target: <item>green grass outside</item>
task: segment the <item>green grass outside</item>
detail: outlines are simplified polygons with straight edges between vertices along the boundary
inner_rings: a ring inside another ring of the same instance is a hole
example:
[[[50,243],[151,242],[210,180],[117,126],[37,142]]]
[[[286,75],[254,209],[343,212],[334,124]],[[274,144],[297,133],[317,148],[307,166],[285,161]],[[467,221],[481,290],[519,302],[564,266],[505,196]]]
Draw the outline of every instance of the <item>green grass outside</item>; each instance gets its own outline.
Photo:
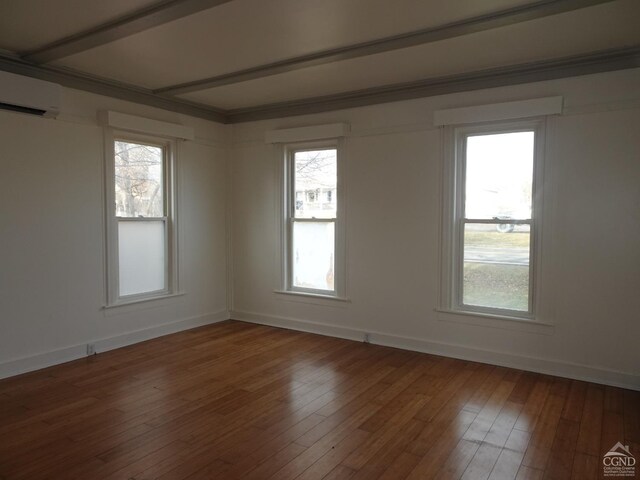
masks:
[[[464,267],[463,296],[463,302],[468,305],[484,306],[526,311],[528,309],[529,271],[528,266],[465,262]],[[496,232],[497,235],[509,236],[514,234],[501,234]]]
[[[498,247],[502,246],[509,247],[516,247],[529,248],[529,232],[520,232],[502,233],[495,231],[471,231],[467,230],[465,233],[465,244],[470,245],[478,245],[494,247]]]

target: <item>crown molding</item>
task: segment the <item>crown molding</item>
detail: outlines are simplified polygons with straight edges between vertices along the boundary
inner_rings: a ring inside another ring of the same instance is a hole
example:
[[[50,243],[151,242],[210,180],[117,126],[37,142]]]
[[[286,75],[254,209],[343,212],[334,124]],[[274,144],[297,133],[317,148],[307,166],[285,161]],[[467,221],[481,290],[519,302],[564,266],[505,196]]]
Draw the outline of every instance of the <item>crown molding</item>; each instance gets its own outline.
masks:
[[[0,52],[0,70],[58,83],[66,87],[90,92],[188,115],[220,123],[237,123],[317,113],[454,93],[550,80],[640,67],[640,45],[626,48],[608,50],[550,60],[508,66],[455,75],[426,79],[414,82],[395,84],[343,93],[231,110],[224,110],[207,105],[188,101],[167,95],[155,93],[151,90],[92,76],[67,69],[33,64],[4,52]]]
[[[640,45],[628,48],[602,51],[588,54],[508,66],[455,75],[433,78],[412,82],[389,85],[331,95],[230,110],[226,111],[228,123],[237,123],[310,114],[365,106],[468,91],[542,81],[640,67]]]

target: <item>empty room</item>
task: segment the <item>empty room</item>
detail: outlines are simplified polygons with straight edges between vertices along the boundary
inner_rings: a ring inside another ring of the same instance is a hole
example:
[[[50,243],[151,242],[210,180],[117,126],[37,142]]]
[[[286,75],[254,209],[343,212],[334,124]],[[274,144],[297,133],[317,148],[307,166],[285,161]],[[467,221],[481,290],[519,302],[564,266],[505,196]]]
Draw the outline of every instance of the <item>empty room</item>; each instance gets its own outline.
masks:
[[[640,169],[640,0],[1,0],[0,5],[0,480],[342,480],[491,480],[640,478]]]

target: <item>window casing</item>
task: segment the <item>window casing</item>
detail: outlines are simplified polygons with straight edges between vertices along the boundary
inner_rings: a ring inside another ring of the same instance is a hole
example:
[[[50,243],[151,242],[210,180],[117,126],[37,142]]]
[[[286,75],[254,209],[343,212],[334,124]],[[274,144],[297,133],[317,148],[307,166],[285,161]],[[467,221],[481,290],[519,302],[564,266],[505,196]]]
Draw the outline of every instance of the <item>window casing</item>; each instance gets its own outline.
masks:
[[[542,184],[544,140],[544,120],[527,120],[445,128],[445,188],[442,249],[442,282],[441,309],[449,311],[536,321],[540,256],[540,221],[542,194],[538,189]]]
[[[284,147],[283,230],[283,284],[282,289],[286,292],[328,297],[343,298],[345,289],[344,266],[344,233],[343,229],[344,205],[342,190],[342,166],[340,142],[336,140],[291,144]]]
[[[106,176],[107,277],[107,306],[126,304],[171,295],[177,291],[177,266],[174,183],[175,179],[175,142],[162,138],[108,130],[106,136]]]

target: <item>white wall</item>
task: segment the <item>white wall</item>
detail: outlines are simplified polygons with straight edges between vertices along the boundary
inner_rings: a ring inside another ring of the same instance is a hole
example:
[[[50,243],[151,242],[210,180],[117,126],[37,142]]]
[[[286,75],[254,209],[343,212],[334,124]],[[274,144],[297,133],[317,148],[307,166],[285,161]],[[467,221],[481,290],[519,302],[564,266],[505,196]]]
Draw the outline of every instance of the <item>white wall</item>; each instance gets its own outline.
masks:
[[[231,128],[148,107],[65,89],[62,116],[56,121],[0,111],[0,377],[84,356],[87,343],[96,342],[99,351],[228,317],[227,296],[235,318],[357,339],[369,331],[374,342],[640,389],[640,294],[640,69],[438,97],[301,117],[237,125]],[[553,324],[552,328],[437,313],[441,194],[441,132],[432,125],[432,112],[437,109],[550,96],[565,96],[565,114],[549,119],[542,289],[544,319]],[[102,108],[195,127],[197,141],[181,143],[179,175],[181,288],[185,296],[104,311],[103,138],[95,113]],[[346,144],[347,303],[301,299],[273,293],[280,286],[277,163],[272,147],[264,143],[265,130],[347,121],[353,126]],[[226,252],[227,216],[231,216],[231,256]],[[227,260],[233,280],[227,291]]]
[[[65,89],[61,117],[54,120],[7,112],[0,112],[0,264],[0,377],[84,356],[87,343],[95,342],[99,351],[197,325],[227,318],[226,226],[228,137],[227,127],[177,114],[76,91]],[[180,289],[185,292],[183,296],[105,310],[105,291],[103,197],[103,131],[95,119],[98,109],[108,109],[195,127],[196,141],[180,142],[178,164]]]
[[[232,173],[233,318],[358,339],[370,331],[374,342],[636,388],[640,388],[640,136],[640,69],[632,70],[388,104],[336,112],[234,126]],[[541,320],[554,324],[550,327],[525,325],[511,321],[494,321],[435,312],[438,305],[441,192],[441,131],[432,126],[433,110],[540,97],[564,95],[565,114],[548,118],[543,259]],[[263,142],[266,130],[336,122],[351,122],[352,132],[346,142],[346,176],[347,294],[351,303],[301,299],[274,293],[280,284],[278,208],[280,196],[274,147]]]

